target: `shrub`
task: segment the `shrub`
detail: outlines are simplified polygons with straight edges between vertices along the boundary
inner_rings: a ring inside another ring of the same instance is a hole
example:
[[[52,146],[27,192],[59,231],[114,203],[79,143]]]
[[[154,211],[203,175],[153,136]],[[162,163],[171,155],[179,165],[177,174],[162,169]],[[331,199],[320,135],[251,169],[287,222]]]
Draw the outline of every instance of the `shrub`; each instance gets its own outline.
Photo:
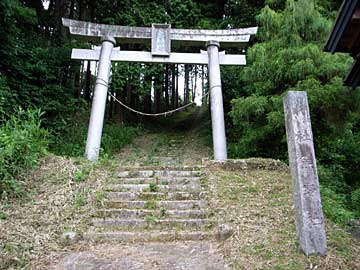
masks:
[[[338,224],[345,225],[349,224],[350,220],[354,219],[354,213],[351,211],[347,209],[346,203],[346,199],[345,195],[340,194],[335,192],[335,191],[330,188],[325,186],[321,186],[321,195],[324,214],[333,221]]]
[[[355,210],[355,213],[358,218],[360,218],[360,188],[358,188],[351,193],[351,198],[352,204]]]
[[[56,127],[52,129],[53,142],[50,146],[50,150],[56,154],[61,155],[75,157],[80,157],[84,155],[89,122],[89,112],[82,108],[77,114],[56,120]],[[130,143],[139,132],[141,128],[126,126],[111,122],[106,122],[103,129],[101,143],[101,150],[100,155],[111,156],[119,152],[121,148]]]
[[[140,131],[140,127],[135,127],[125,126],[113,123],[109,123],[104,127],[101,145],[104,154],[111,156],[119,152],[120,149],[131,142]]]
[[[17,178],[24,170],[33,167],[38,163],[40,156],[44,154],[46,151],[48,143],[48,132],[41,127],[41,118],[43,114],[40,110],[27,109],[29,110],[18,109],[16,113],[7,118],[3,117],[1,120],[0,131],[0,193],[4,195],[7,193],[11,195],[19,195],[22,189],[19,181]]]

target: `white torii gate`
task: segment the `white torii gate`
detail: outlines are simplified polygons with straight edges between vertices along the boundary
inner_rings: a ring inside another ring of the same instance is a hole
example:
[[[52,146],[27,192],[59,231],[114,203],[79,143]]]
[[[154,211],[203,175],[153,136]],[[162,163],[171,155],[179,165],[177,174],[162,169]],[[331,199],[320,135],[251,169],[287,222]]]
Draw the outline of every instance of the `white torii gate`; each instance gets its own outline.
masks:
[[[109,80],[111,65],[111,61],[180,64],[208,64],[212,127],[214,159],[220,161],[227,159],[227,153],[221,81],[220,65],[246,65],[245,55],[227,55],[223,52],[219,52],[220,43],[227,46],[250,41],[250,35],[257,34],[257,27],[221,30],[201,30],[173,29],[167,24],[154,24],[150,27],[131,27],[99,24],[62,18],[63,26],[69,28],[71,34],[85,37],[89,39],[96,39],[101,38],[102,45],[100,50],[73,49],[71,58],[75,59],[99,61],[97,76],[86,145],[85,155],[88,160],[96,161],[99,155]],[[135,51],[120,51],[120,47],[114,49],[116,42],[139,43],[148,42],[151,38],[151,52]],[[207,52],[193,53],[171,53],[171,43],[180,45],[184,43],[192,45],[206,45]]]

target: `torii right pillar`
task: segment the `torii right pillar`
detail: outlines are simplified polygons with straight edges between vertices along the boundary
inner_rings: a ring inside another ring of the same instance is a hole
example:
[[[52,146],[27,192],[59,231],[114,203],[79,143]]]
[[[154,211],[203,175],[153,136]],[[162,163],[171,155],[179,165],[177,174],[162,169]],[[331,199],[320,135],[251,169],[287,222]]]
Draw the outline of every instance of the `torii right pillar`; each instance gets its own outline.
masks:
[[[210,96],[211,108],[212,130],[213,139],[214,159],[218,161],[222,161],[227,159],[227,151],[225,129],[224,115],[223,102],[221,80],[220,68],[219,55],[219,50],[220,44],[216,41],[208,41],[206,44],[207,48],[208,58],[209,84]]]

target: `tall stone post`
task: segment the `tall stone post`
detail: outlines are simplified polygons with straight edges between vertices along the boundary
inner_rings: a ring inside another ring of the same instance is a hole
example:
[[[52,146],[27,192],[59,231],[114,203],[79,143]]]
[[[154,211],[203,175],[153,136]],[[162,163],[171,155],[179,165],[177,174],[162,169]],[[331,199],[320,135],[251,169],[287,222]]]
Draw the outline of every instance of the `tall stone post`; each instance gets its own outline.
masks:
[[[225,129],[224,117],[223,102],[221,82],[220,66],[219,57],[219,42],[215,41],[208,41],[206,45],[207,46],[208,60],[209,83],[210,95],[211,108],[212,130],[213,139],[214,157],[215,160],[222,161],[227,159],[227,151]]]
[[[321,202],[319,185],[311,125],[310,116],[306,92],[300,91],[289,91],[284,100],[285,121],[288,146],[290,168],[292,177],[294,200],[296,216],[296,229],[300,247],[306,255],[315,254],[325,254],[327,249],[324,220]]]
[[[104,118],[107,95],[108,86],[111,67],[111,56],[113,48],[116,43],[115,38],[108,36],[102,38],[102,45],[101,49],[96,82],[92,106],[87,138],[85,154],[86,158],[91,161],[96,161],[98,157],[100,148],[102,133]]]

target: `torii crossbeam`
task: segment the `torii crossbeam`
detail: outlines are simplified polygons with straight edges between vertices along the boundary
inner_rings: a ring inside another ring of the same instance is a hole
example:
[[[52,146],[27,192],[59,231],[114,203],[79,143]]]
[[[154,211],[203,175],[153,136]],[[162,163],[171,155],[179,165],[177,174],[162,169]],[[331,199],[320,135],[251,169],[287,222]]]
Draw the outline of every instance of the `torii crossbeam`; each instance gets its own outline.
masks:
[[[220,65],[246,65],[245,55],[228,55],[223,52],[219,52],[220,42],[226,46],[231,46],[249,41],[250,35],[257,34],[257,27],[238,29],[216,30],[203,30],[171,29],[171,25],[163,24],[154,24],[150,27],[133,27],[99,24],[62,18],[63,25],[69,28],[71,34],[84,37],[88,39],[96,39],[101,38],[102,43],[101,50],[73,49],[71,58],[75,59],[99,61],[97,77],[94,94],[85,153],[86,158],[92,161],[96,161],[99,154],[105,110],[111,65],[111,61],[138,62],[150,63],[208,64],[211,110],[214,155],[214,159],[220,161],[227,159],[227,153],[220,70]],[[151,41],[151,52],[135,51],[120,51],[120,48],[113,48],[117,41],[121,43],[146,43]],[[173,40],[175,44],[184,45],[190,44],[192,46],[199,44],[206,46],[208,52],[202,51],[198,53],[175,53],[170,51]]]

